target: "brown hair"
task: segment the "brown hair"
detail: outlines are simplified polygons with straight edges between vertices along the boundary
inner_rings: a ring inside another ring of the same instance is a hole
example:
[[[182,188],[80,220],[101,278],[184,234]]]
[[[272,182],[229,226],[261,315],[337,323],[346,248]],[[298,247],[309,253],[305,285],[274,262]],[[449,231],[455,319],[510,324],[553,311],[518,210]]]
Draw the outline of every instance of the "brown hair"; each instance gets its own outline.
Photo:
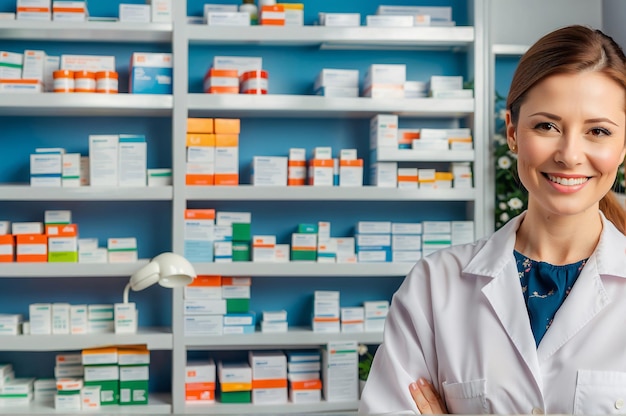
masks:
[[[516,125],[518,121],[520,108],[532,87],[547,77],[558,74],[574,74],[586,71],[595,71],[603,73],[624,87],[626,101],[626,57],[620,46],[610,37],[599,30],[595,30],[584,26],[574,25],[556,30],[542,37],[523,55],[513,77],[506,105],[511,114],[512,123]],[[626,234],[626,211],[618,202],[613,193],[609,192],[600,202],[600,208],[607,218],[613,222],[619,230]]]

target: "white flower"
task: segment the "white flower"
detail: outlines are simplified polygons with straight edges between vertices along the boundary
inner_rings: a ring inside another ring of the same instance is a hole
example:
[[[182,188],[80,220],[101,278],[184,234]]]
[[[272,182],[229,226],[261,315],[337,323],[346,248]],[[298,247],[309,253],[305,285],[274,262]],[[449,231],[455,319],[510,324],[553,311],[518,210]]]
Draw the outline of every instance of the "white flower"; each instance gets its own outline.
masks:
[[[506,109],[501,109],[498,113],[498,119],[503,120],[507,119],[506,118]]]
[[[499,146],[504,145],[507,143],[506,139],[503,135],[499,134],[495,134],[494,136],[494,140]]]
[[[500,220],[503,222],[507,222],[510,218],[508,214],[508,213],[505,212],[500,215]]]
[[[507,208],[507,204],[504,202],[500,202],[499,205],[499,209],[502,210],[506,210]]]
[[[514,210],[517,210],[522,208],[523,207],[523,203],[519,198],[515,197],[515,198],[510,199],[507,203],[510,208]]]
[[[498,160],[498,167],[501,169],[508,169],[511,167],[512,163],[509,157],[505,156],[501,156]]]
[[[360,356],[367,354],[368,350],[368,349],[367,345],[361,344],[359,344],[358,347],[358,352]]]

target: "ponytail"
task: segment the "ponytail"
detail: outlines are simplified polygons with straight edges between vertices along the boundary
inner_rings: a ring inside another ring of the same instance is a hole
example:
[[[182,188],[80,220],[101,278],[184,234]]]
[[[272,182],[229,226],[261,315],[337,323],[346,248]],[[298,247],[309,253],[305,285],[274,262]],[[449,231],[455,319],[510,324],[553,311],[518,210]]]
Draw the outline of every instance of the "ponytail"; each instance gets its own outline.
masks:
[[[624,234],[626,234],[626,207],[621,205],[614,194],[611,190],[605,197],[600,200],[600,210],[604,213],[605,217],[609,220]]]

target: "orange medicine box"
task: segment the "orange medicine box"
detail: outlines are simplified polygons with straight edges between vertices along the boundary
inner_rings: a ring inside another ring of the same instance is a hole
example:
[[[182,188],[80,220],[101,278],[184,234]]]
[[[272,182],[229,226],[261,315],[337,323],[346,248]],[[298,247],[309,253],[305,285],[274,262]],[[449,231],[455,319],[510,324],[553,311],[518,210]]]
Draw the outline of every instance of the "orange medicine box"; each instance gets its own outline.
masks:
[[[215,220],[215,209],[186,209],[184,215],[184,219],[210,219]]]
[[[47,262],[48,258],[47,253],[47,235],[31,234],[16,235],[16,262]]]
[[[0,235],[0,263],[9,262],[13,262],[14,252],[14,236],[10,234]]]
[[[270,5],[262,6],[261,11],[260,20],[260,24],[262,25],[285,26],[285,10],[283,6],[279,4],[274,5]]]
[[[214,123],[213,118],[187,118],[187,133],[214,133]]]
[[[240,119],[231,119],[215,118],[214,121],[215,133],[234,134],[240,134]]]
[[[187,133],[186,138],[186,146],[203,146],[210,147],[215,146],[215,134],[199,133]]]
[[[205,275],[198,275],[193,282],[187,286],[202,287],[216,287],[222,285],[222,276],[217,275],[213,276]]]

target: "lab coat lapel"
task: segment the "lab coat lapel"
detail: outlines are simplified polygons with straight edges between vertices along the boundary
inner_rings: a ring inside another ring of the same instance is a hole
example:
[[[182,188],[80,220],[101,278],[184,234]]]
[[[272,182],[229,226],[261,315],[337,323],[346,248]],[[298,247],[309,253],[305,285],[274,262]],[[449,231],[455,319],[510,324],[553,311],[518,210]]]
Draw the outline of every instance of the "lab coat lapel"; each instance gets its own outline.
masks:
[[[482,276],[492,278],[483,288],[482,291],[510,339],[532,374],[540,390],[542,385],[535,341],[532,334],[513,252],[517,230],[525,214],[521,214],[508,223],[491,237],[463,271],[476,277]]]
[[[525,363],[540,389],[542,385],[535,341],[532,334],[516,266],[512,259],[502,271],[502,275],[494,279],[483,288],[483,292],[513,344]],[[509,254],[513,259],[513,253]]]
[[[592,321],[611,301],[603,285],[601,276],[612,276],[626,278],[626,256],[621,256],[614,254],[626,252],[626,240],[621,232],[600,212],[603,223],[603,230],[596,249],[587,262],[571,291],[555,315],[552,325],[548,329],[538,347],[538,355],[541,362],[551,357],[558,349],[572,338],[586,325],[590,325]]]
[[[563,345],[578,333],[584,326],[589,324],[598,313],[611,302],[604,288],[600,275],[603,271],[599,270],[599,263],[598,259],[607,244],[599,244],[597,251],[591,256],[578,277],[570,293],[556,313],[552,323],[546,332],[538,347],[538,355],[541,362],[549,358]]]

